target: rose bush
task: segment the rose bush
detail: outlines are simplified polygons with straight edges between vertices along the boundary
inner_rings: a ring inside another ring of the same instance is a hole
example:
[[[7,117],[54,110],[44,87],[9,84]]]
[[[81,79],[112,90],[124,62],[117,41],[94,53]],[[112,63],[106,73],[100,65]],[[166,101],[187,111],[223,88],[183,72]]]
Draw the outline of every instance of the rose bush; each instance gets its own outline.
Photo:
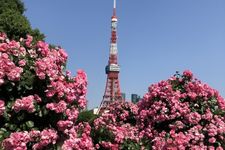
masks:
[[[149,87],[149,91],[145,94],[143,98],[137,105],[127,103],[114,102],[107,108],[108,112],[104,113],[94,121],[92,138],[96,148],[113,150],[120,149],[129,149],[138,150],[147,149],[160,150],[164,149],[173,150],[179,149],[180,150],[190,149],[197,150],[220,150],[225,149],[225,100],[219,95],[218,91],[211,88],[197,79],[194,78],[192,72],[188,71],[184,71],[182,75],[178,73],[169,79],[152,85]]]
[[[8,150],[17,149],[55,149],[57,143],[63,143],[60,145],[67,145],[67,150],[69,148],[68,141],[72,137],[68,134],[83,124],[75,124],[80,110],[84,109],[86,106],[86,101],[87,81],[86,74],[81,70],[79,70],[76,77],[72,77],[68,71],[65,73],[65,67],[67,59],[67,54],[61,47],[52,47],[42,41],[34,43],[31,36],[27,36],[27,39],[20,39],[20,41],[9,40],[5,34],[1,33],[0,36],[0,140],[4,149]],[[86,128],[89,125],[82,125]],[[73,139],[76,136],[73,134]],[[83,132],[86,134],[87,131]],[[87,140],[92,140],[87,138]]]
[[[216,149],[218,150],[225,149],[225,102],[218,92],[207,85],[198,80],[193,78],[193,74],[189,71],[184,71],[183,75],[177,74],[166,81],[162,81],[149,87],[149,91],[144,95],[143,100],[138,103],[139,110],[139,114],[138,116],[140,133],[141,137],[147,139],[151,148],[156,150],[163,149],[191,149],[195,150],[200,149],[205,150],[210,149]]]
[[[114,150],[119,149],[124,149],[124,150],[132,148],[135,149],[140,149],[141,147],[141,142],[138,135],[139,134],[138,130],[137,121],[136,123],[138,113],[138,109],[137,105],[127,102],[116,101],[109,105],[109,106],[106,113],[101,114],[98,118],[94,120],[92,134],[93,141],[95,145],[96,149],[110,149]]]
[[[220,150],[225,149],[225,100],[220,96],[218,92],[200,81],[194,78],[192,72],[186,71],[181,74],[177,73],[170,79],[151,85],[141,101],[137,105],[127,102],[122,102],[116,101],[110,104],[106,112],[97,116],[91,115],[88,111],[80,113],[86,106],[87,78],[85,73],[81,70],[78,71],[76,76],[72,77],[69,71],[65,71],[67,56],[66,52],[60,47],[53,47],[42,41],[34,43],[31,36],[19,41],[8,40],[5,34],[0,33],[0,142],[3,149],[8,150],[44,149],[49,150],[61,149],[64,150],[93,150],[97,149],[110,150],[122,149],[139,150],[149,149],[158,150],[164,149],[183,150],[187,149],[198,150]]]

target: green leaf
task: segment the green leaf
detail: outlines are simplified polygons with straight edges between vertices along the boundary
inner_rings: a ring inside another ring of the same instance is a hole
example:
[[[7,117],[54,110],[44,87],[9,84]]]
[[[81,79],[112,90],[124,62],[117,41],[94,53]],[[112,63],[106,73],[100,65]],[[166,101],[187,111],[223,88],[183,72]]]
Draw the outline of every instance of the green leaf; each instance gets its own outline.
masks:
[[[13,104],[11,103],[13,102],[8,102],[7,104],[7,108],[11,109]]]
[[[10,124],[9,129],[13,131],[15,131],[17,127],[18,126],[14,124]]]
[[[0,130],[0,135],[3,135],[4,133],[5,132]]]
[[[42,111],[39,111],[38,116],[40,117],[44,116],[43,115]]]
[[[3,136],[5,137],[9,137],[10,134],[11,133],[6,131]]]
[[[27,121],[26,124],[27,127],[30,128],[34,127],[34,122],[32,121]]]
[[[18,115],[17,119],[20,121],[24,120],[25,116],[25,114],[23,113],[20,115]]]
[[[0,131],[0,135],[3,136],[4,136],[4,133],[8,131],[4,128],[1,128]]]
[[[21,130],[27,130],[26,127],[26,126],[27,125],[23,124],[19,127],[23,129]]]
[[[0,131],[6,132],[7,130],[4,128],[0,128]]]
[[[42,110],[43,111],[43,115],[47,115],[49,111],[48,111],[44,106]]]
[[[33,86],[29,85],[25,85],[25,88],[28,90],[32,90],[33,88]]]
[[[31,71],[27,70],[26,69],[22,75],[21,80],[18,87],[18,90],[21,90],[22,88],[23,87],[28,90],[32,90],[33,88],[34,80],[35,76]]]
[[[3,117],[4,117],[6,121],[10,121],[10,118],[8,114],[6,113],[8,112],[4,112]]]
[[[1,142],[4,138],[4,135],[0,135],[0,140]]]
[[[6,90],[9,92],[10,92],[14,89],[13,88],[11,84],[7,84],[6,86]]]
[[[39,112],[40,110],[40,105],[37,105],[36,103],[35,108],[36,112]]]

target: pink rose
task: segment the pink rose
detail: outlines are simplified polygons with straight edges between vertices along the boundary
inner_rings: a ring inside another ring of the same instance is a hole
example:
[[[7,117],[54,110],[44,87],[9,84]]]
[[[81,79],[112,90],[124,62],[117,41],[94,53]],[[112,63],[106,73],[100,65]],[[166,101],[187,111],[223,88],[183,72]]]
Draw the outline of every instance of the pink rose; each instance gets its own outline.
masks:
[[[24,60],[20,60],[18,63],[20,67],[21,65],[21,67],[26,65],[26,60],[22,59]]]
[[[192,79],[193,75],[193,74],[190,70],[186,70],[183,72],[183,76],[188,77],[186,78]]]
[[[30,95],[31,96],[24,97],[21,99],[17,99],[14,104],[13,106],[13,110],[15,110],[15,112],[19,112],[21,110],[26,110],[31,113],[32,112],[36,111],[35,110],[33,102],[34,102],[34,96]]]
[[[5,110],[5,102],[2,100],[0,100],[0,116],[2,116]]]

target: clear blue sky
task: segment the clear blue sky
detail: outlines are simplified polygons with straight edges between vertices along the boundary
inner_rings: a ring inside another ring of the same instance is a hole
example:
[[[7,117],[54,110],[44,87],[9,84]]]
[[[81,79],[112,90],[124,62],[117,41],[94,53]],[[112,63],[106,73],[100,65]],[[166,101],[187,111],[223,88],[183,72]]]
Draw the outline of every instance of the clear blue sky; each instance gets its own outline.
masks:
[[[118,0],[117,13],[119,19],[118,28],[118,40],[119,62],[121,69],[120,76],[121,90],[126,93],[129,99],[131,93],[136,93],[142,95],[146,92],[149,85],[168,78],[177,71],[181,72],[186,69],[192,70],[195,76],[219,91],[224,98],[225,94],[225,0]],[[106,78],[104,69],[108,61],[110,32],[110,24],[112,12],[113,0],[68,0],[64,1],[50,0],[23,0],[27,9],[25,14],[28,18],[34,28],[37,27],[46,35],[47,42],[61,46],[66,50],[69,55],[68,65],[67,67],[75,75],[77,69],[81,68],[85,70],[88,76],[88,93],[89,109],[98,106],[101,102],[105,86]]]

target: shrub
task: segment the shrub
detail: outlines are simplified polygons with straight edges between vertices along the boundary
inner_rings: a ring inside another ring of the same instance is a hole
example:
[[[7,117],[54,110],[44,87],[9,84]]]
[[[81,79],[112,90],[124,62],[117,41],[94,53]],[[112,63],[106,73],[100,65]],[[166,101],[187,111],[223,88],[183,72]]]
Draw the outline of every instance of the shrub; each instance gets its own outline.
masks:
[[[225,149],[225,102],[218,92],[200,81],[194,78],[192,72],[186,71],[181,74],[177,73],[170,79],[151,85],[141,101],[137,105],[129,102],[124,102],[116,101],[110,104],[106,112],[98,116],[94,115],[89,111],[82,111],[86,106],[87,78],[85,73],[81,70],[78,71],[76,76],[72,77],[69,72],[65,70],[67,55],[64,50],[59,47],[53,47],[42,41],[35,43],[30,35],[20,41],[8,40],[5,34],[0,33],[0,141],[4,149],[9,150],[18,149],[40,149],[53,150],[59,148],[64,150],[73,149],[92,150],[96,149],[123,150],[136,150],[151,149],[155,150],[168,149],[183,149],[220,150]]]
[[[125,150],[128,149],[141,149],[140,140],[138,136],[138,127],[136,123],[136,120],[138,112],[138,107],[134,104],[127,102],[116,101],[109,105],[110,106],[106,109],[109,110],[107,112],[100,115],[99,118],[95,119],[93,128],[92,133],[91,135],[94,143],[97,149],[108,149],[112,150],[121,149]]]
[[[8,40],[5,34],[1,33],[0,36],[0,139],[5,150],[20,149],[51,149],[56,147],[56,143],[62,143],[70,138],[68,134],[72,129],[77,127],[75,123],[80,110],[84,109],[86,105],[86,95],[87,83],[86,74],[81,70],[79,70],[76,77],[72,77],[68,71],[65,73],[65,67],[67,59],[67,55],[65,51],[58,47],[51,47],[45,42],[41,41],[34,43],[31,36],[27,36],[27,39],[20,39],[20,41]]]
[[[148,140],[152,147],[152,149],[211,149],[217,148],[218,150],[225,148],[225,142],[224,138],[225,132],[225,121],[224,117],[225,111],[225,102],[218,92],[207,85],[196,79],[194,79],[192,73],[189,71],[185,71],[181,76],[178,72],[175,76],[169,79],[150,86],[148,93],[146,93],[142,101],[138,103],[139,109],[139,113],[138,117],[140,122],[139,126],[142,137]]]

